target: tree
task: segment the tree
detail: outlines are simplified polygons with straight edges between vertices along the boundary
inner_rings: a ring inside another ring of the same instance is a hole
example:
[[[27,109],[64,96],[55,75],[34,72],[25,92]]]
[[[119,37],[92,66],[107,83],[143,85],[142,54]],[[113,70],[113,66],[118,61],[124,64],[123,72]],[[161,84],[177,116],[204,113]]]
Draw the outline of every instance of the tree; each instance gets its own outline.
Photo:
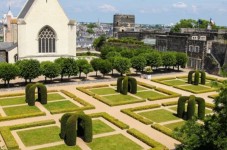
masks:
[[[45,80],[46,82],[46,78],[50,78],[52,82],[52,79],[58,77],[58,76],[61,72],[61,68],[60,68],[59,64],[49,61],[45,61],[43,62],[42,62],[40,66],[41,66],[41,73],[45,76]]]
[[[146,67],[146,63],[147,63],[145,58],[141,56],[134,56],[131,60],[132,67],[137,70],[136,71],[136,72],[141,71],[143,71],[144,67]]]
[[[177,52],[175,58],[176,56],[176,64],[178,68],[178,71],[180,66],[183,68],[184,68],[188,60],[187,54],[183,53]]]
[[[134,56],[134,52],[133,51],[129,49],[124,49],[126,50],[121,51],[121,53],[120,53],[122,57],[129,58],[130,59]]]
[[[171,32],[180,32],[180,28],[192,28],[196,27],[197,23],[197,21],[192,19],[181,19],[176,25],[172,27]]]
[[[109,52],[106,56],[107,59],[113,57],[121,57],[121,54],[120,53],[115,51],[110,51],[112,52]]]
[[[99,58],[94,58],[96,59],[92,59],[90,63],[91,64],[93,69],[94,69],[95,72],[96,70],[96,76],[97,78],[97,73],[100,68],[101,64],[100,66],[100,62],[103,60]]]
[[[28,60],[21,60],[16,63],[16,65],[19,69],[19,76],[25,79],[25,81],[26,83],[28,79],[30,83],[32,81],[30,80],[37,78],[41,73],[40,68],[40,64],[38,60],[30,59]]]
[[[129,71],[130,67],[131,67],[131,63],[129,59],[127,58],[120,57],[116,57],[114,61],[114,66],[116,70],[120,73],[121,73],[121,76],[128,71]]]
[[[101,60],[100,65],[99,71],[103,74],[103,76],[104,78],[105,74],[109,73],[112,69],[112,64],[107,60]]]
[[[81,73],[82,73],[84,69],[87,70],[88,65],[90,65],[86,59],[80,59],[76,60],[79,70],[79,76],[81,79]],[[86,71],[85,71],[85,72],[86,72]]]
[[[174,52],[165,52],[163,53],[162,54],[162,60],[163,64],[165,67],[166,68],[171,66],[175,66],[176,64],[176,58]]]
[[[155,51],[151,53],[147,53],[145,56],[147,61],[147,66],[156,67],[156,69],[160,66],[162,65],[162,58],[159,52]]]
[[[93,43],[93,47],[94,46],[96,50],[100,50],[100,49],[104,44],[106,42],[106,38],[105,35],[101,35],[100,37],[95,39]]]
[[[0,63],[0,77],[4,82],[6,86],[6,82],[7,83],[7,87],[9,87],[10,80],[12,80],[16,78],[16,77],[19,73],[19,68],[13,64],[4,63]]]
[[[62,82],[64,76],[68,76],[69,79],[72,75],[76,76],[78,72],[78,66],[76,61],[74,60],[76,59],[70,58],[64,58],[62,57],[55,60],[56,65],[57,63],[60,67],[60,71],[61,79]]]
[[[106,59],[108,54],[112,52],[115,52],[116,50],[116,48],[112,46],[106,45],[106,43],[103,47],[102,45],[101,52],[101,57],[102,59]]]
[[[86,32],[88,32],[90,34],[94,34],[95,33],[93,29],[92,28],[88,28]]]
[[[113,72],[115,68],[115,58],[118,58],[116,57],[109,57],[107,60],[110,62],[111,66],[110,67],[112,71],[112,76],[113,74]]]
[[[93,71],[93,70],[92,66],[88,63],[83,65],[83,69],[82,72],[86,75],[86,79],[88,74],[89,73]]]
[[[227,100],[226,102],[227,96],[227,82],[224,82],[224,86],[222,86],[220,90],[219,95],[215,100],[214,114],[205,117],[204,124],[200,124],[199,126],[195,119],[187,122],[186,123],[182,128],[175,131],[174,134],[176,137],[180,137],[183,141],[181,145],[180,145],[178,149],[183,150],[181,149],[188,150],[208,150],[206,149],[213,150],[225,150],[227,146]]]

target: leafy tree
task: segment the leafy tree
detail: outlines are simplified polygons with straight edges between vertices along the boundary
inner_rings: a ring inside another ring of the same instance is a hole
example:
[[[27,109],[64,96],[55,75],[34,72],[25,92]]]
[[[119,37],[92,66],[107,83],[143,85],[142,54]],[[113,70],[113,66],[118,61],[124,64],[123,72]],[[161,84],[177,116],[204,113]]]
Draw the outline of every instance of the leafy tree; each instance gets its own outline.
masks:
[[[84,72],[83,70],[85,70],[83,69],[87,70],[88,66],[90,65],[86,59],[80,59],[76,60],[79,70],[79,77],[81,77],[81,73]],[[89,72],[88,71],[88,73],[89,73]],[[86,71],[85,71],[85,72],[86,72]]]
[[[40,65],[40,64],[38,60],[31,59],[29,60],[21,60],[16,63],[16,65],[19,69],[19,76],[25,79],[25,81],[26,83],[28,79],[30,83],[31,81],[31,80],[36,78],[41,74]]]
[[[174,133],[176,137],[180,137],[181,138],[183,142],[182,143],[178,148],[180,150],[208,150],[206,149],[213,150],[225,150],[227,147],[227,100],[226,102],[227,96],[227,82],[224,82],[224,87],[223,85],[221,89],[219,95],[215,100],[214,114],[205,117],[204,124],[201,124],[199,126],[195,119],[188,122],[180,129],[176,130]]]
[[[89,73],[93,71],[93,70],[92,66],[88,63],[86,64],[84,64],[82,68],[83,68],[82,72],[86,75],[86,79],[88,74]]]
[[[112,64],[107,60],[101,60],[100,65],[99,71],[103,74],[103,76],[104,78],[105,74],[109,73],[112,69]]]
[[[109,53],[115,51],[116,51],[116,47],[110,46],[105,44],[101,49],[100,53],[101,51],[101,57],[102,59],[106,59],[108,54]]]
[[[176,58],[176,64],[178,67],[178,71],[180,66],[183,68],[184,68],[188,60],[187,54],[178,52],[174,55],[177,55],[175,56]]]
[[[145,55],[147,62],[147,66],[156,67],[156,69],[162,65],[162,58],[160,53],[156,51],[155,52],[149,53]]]
[[[115,58],[118,58],[116,57],[109,57],[107,60],[109,61],[111,65],[110,68],[112,70],[112,74],[113,76],[113,72],[115,68]]]
[[[224,64],[221,68],[220,74],[222,75],[220,76],[227,77],[227,64]]]
[[[171,66],[175,66],[176,64],[176,58],[174,52],[165,52],[163,53],[162,54],[162,60],[163,64],[165,67],[166,68]]]
[[[60,75],[61,70],[60,66],[56,63],[49,61],[45,61],[43,62],[42,62],[40,66],[41,66],[41,73],[45,76],[45,80],[46,82],[46,78],[50,78],[52,80],[54,78],[58,77],[59,73]]]
[[[55,60],[56,65],[57,63],[60,67],[60,71],[61,79],[62,82],[64,76],[68,76],[69,79],[71,75],[72,77],[73,75],[76,76],[78,72],[78,66],[76,61],[72,58],[64,58],[62,57]]]
[[[88,32],[90,34],[94,34],[95,33],[93,29],[92,28],[88,28],[86,32]]]
[[[0,77],[4,82],[6,86],[6,81],[7,83],[8,88],[9,86],[10,80],[12,80],[16,78],[16,77],[19,73],[19,68],[13,64],[5,63],[0,63]]]
[[[94,69],[95,72],[96,70],[96,76],[97,78],[97,73],[100,68],[101,64],[99,63],[103,60],[99,58],[94,58],[96,59],[92,59],[90,63],[91,64],[93,69]]]
[[[96,50],[100,50],[101,47],[105,44],[106,40],[106,39],[105,35],[101,35],[100,37],[95,39],[93,43],[93,47],[94,46]]]
[[[107,59],[113,57],[121,57],[121,54],[120,53],[115,51],[110,51],[112,52],[109,52],[106,56]]]
[[[124,50],[120,52],[122,53],[120,53],[122,57],[128,58],[131,59],[134,55],[134,54],[133,50],[127,49]]]
[[[192,19],[183,19],[179,21],[171,30],[171,32],[180,32],[180,28],[193,28],[197,25],[197,21]]]
[[[134,56],[131,60],[132,68],[136,69],[136,72],[141,71],[143,71],[144,67],[146,67],[146,63],[147,63],[145,58],[141,56]]]
[[[116,57],[114,61],[114,67],[121,75],[121,76],[128,71],[129,71],[130,67],[131,67],[131,63],[129,59],[127,58],[120,57]]]

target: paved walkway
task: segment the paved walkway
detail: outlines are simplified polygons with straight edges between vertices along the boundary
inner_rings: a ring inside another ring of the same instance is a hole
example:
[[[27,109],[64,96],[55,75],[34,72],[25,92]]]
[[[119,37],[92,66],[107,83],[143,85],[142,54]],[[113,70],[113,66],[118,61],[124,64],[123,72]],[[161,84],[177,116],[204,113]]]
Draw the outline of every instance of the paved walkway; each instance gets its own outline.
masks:
[[[110,107],[103,103],[75,89],[78,86],[90,86],[104,84],[108,84],[111,82],[105,82],[105,81],[101,83],[93,82],[89,82],[88,84],[80,85],[76,84],[72,84],[61,86],[49,87],[48,90],[65,90],[70,92],[92,104],[96,107],[96,109],[90,110],[86,110],[85,113],[89,114],[99,112],[106,112],[112,116],[127,124],[132,128],[134,128],[147,135],[153,139],[161,143],[166,146],[170,149],[174,149],[179,142],[172,138],[150,127],[150,125],[146,125],[126,115],[119,110],[123,109],[152,104],[160,104],[164,102],[175,101],[179,98],[174,98],[156,101],[149,101],[133,104],[124,105],[120,106]],[[53,119],[56,121],[58,126],[60,126],[58,120],[61,118],[62,114],[58,114],[54,115],[50,114],[43,106],[36,102],[36,106],[41,110],[47,114],[46,116],[35,117],[1,122],[0,126],[8,126],[25,123],[29,123],[33,122],[38,121]],[[186,96],[188,95],[192,95],[192,93],[184,91],[168,86],[157,83],[141,78],[137,78],[137,80],[153,85],[157,87],[164,88],[169,90]],[[126,134],[126,130],[121,130],[117,129],[115,133],[121,133],[127,136],[137,143],[143,146],[144,149],[147,149],[149,147],[133,137]],[[194,94],[197,96],[203,97],[208,102],[214,101],[206,96],[216,93],[211,91],[210,93],[200,94]],[[78,139],[78,144],[82,149],[87,150],[89,149],[85,143],[82,140]],[[12,132],[15,136],[16,140],[21,148],[25,150],[27,149],[16,135],[16,133]],[[187,75],[185,72],[183,73],[173,73],[169,75],[162,75],[165,77],[173,76],[173,77],[181,75]],[[15,91],[4,91],[0,91],[0,95],[3,94],[15,93]],[[38,147],[34,147],[30,150],[38,148],[45,147],[45,145]],[[22,89],[17,91],[18,93],[25,92]],[[62,143],[62,142],[58,143],[55,143],[56,146]],[[162,77],[160,74],[156,78]],[[111,127],[114,125],[109,123]],[[115,81],[111,83],[115,83]]]

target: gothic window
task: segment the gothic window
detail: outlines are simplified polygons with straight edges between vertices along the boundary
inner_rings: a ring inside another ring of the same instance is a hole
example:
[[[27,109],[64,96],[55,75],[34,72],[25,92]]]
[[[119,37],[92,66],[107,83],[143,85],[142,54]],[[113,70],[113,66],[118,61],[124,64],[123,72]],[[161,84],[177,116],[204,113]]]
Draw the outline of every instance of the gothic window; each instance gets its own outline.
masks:
[[[56,49],[55,51],[56,36],[54,31],[49,27],[44,27],[40,32],[38,38],[39,53],[55,53]]]

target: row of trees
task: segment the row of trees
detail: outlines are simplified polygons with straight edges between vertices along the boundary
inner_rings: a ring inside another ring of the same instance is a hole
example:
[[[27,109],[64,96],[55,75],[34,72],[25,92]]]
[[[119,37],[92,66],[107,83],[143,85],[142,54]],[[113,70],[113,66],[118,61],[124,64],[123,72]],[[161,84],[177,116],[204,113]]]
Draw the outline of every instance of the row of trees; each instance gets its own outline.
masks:
[[[25,79],[25,82],[29,81],[30,82],[41,75],[45,76],[45,80],[48,78],[52,79],[58,77],[59,75],[61,76],[61,80],[63,80],[63,77],[66,76],[69,78],[72,76],[75,76],[79,74],[79,78],[80,77],[82,72],[87,75],[88,73],[93,71],[93,67],[89,64],[87,60],[82,59],[76,60],[72,58],[58,58],[53,62],[49,61],[45,61],[41,63],[37,60],[29,59],[31,60],[21,60],[19,61],[15,64],[4,63],[0,63],[0,77],[4,82],[6,86],[6,83],[9,87],[10,80],[12,80],[18,77]]]

